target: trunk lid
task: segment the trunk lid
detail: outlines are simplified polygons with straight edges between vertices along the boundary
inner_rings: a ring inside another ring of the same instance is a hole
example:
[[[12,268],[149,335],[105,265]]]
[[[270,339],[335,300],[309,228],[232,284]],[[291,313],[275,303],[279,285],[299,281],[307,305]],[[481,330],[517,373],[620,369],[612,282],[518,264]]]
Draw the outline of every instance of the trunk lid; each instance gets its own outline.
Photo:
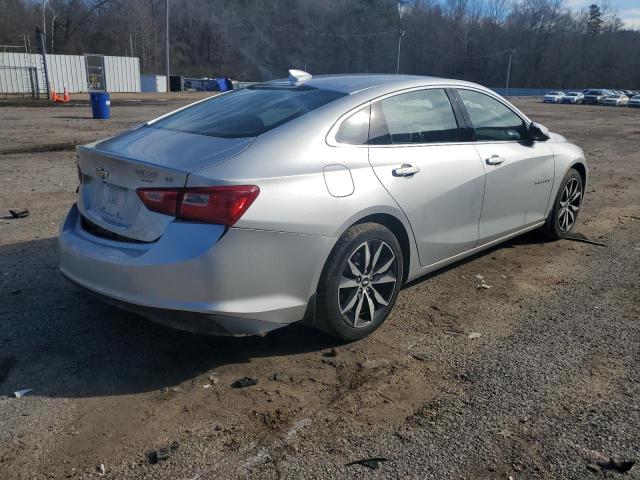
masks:
[[[78,203],[82,215],[93,224],[123,237],[139,241],[151,242],[159,238],[173,217],[148,210],[141,201],[136,192],[137,188],[184,187],[189,174],[228,159],[240,153],[252,142],[253,138],[220,138],[148,127],[142,127],[112,138],[78,148],[78,164],[82,174]]]

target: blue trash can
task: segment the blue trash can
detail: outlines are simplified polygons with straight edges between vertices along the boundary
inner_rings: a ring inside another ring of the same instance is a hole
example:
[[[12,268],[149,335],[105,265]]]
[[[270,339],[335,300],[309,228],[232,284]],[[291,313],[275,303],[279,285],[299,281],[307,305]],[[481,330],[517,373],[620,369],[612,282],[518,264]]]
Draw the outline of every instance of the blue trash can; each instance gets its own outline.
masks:
[[[110,97],[108,93],[104,92],[90,92],[90,98],[92,111],[92,115],[94,119],[109,119],[110,113]]]
[[[228,87],[225,78],[221,77],[215,79],[219,87],[219,91],[224,92],[228,90]]]

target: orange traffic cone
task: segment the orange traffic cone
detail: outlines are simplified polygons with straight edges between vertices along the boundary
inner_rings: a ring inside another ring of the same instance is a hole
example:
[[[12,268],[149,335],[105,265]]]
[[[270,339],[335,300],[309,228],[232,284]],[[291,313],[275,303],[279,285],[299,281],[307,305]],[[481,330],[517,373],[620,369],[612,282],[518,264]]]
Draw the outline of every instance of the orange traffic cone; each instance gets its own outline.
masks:
[[[55,90],[56,89],[51,88],[50,91],[50,100],[55,101],[59,98]]]
[[[63,99],[61,100],[64,102],[69,102],[70,100],[70,96],[67,87],[64,87]]]

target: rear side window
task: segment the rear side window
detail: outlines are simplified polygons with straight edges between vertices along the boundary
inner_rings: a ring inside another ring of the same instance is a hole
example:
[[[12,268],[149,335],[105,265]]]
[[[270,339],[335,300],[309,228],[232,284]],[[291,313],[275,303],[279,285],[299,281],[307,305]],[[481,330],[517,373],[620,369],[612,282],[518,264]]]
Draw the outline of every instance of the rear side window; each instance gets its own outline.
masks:
[[[367,143],[369,131],[369,115],[370,107],[366,106],[355,113],[342,122],[336,134],[335,138],[338,143],[354,145],[363,145]]]
[[[218,96],[175,113],[150,125],[150,127],[225,138],[233,138],[254,137],[266,132],[346,95],[345,93],[305,86],[301,87],[275,86],[262,85],[247,88]]]
[[[468,113],[476,134],[477,141],[504,141],[513,140],[518,141],[526,138],[526,127],[522,119],[509,108],[497,100],[483,93],[469,90],[459,89],[458,93]]]
[[[443,89],[427,89],[400,94],[386,98],[374,104],[371,115],[371,123],[370,144],[415,144],[453,142],[460,141],[459,131],[452,107],[446,94]]]

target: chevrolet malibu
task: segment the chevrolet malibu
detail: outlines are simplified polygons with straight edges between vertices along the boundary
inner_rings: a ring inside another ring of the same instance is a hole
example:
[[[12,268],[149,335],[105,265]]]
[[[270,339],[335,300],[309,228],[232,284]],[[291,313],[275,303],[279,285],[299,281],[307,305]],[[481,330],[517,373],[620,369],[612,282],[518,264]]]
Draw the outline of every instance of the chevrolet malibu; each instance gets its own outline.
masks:
[[[569,235],[576,222],[588,178],[583,150],[537,124],[493,91],[469,82],[428,77],[388,75],[313,76],[294,70],[288,79],[263,83],[203,100],[115,136],[78,148],[79,195],[62,226],[60,236],[60,271],[70,280],[108,302],[167,325],[195,332],[231,335],[262,334],[300,320],[343,340],[357,340],[377,329],[388,316],[403,284],[535,228],[554,240]]]

